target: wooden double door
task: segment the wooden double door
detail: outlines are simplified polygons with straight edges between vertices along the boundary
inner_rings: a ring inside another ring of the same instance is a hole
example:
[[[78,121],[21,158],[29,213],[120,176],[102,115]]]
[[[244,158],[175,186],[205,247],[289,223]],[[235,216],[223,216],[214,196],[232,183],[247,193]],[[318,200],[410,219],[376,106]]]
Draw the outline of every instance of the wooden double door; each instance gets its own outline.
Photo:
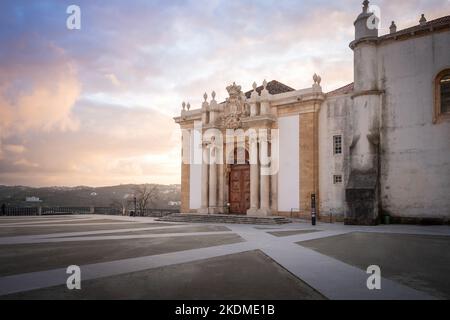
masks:
[[[231,168],[229,184],[229,192],[230,214],[240,214],[245,215],[250,207],[250,165],[246,164],[247,165],[232,165]]]

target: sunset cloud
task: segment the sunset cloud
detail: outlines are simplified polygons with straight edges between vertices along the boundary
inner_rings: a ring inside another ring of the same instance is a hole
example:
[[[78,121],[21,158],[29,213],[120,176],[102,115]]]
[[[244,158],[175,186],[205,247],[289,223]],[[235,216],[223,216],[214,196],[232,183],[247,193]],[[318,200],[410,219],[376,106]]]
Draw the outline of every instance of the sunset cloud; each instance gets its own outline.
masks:
[[[66,55],[62,49],[32,33],[31,35],[23,36],[7,45],[2,55],[2,61],[0,65],[0,125],[3,138],[11,134],[20,133],[30,130],[40,130],[49,131],[54,129],[61,130],[74,130],[78,124],[71,116],[71,110],[80,93],[80,85],[78,81],[74,65]]]
[[[123,183],[180,183],[180,132],[172,118],[180,113],[181,101],[189,101],[194,108],[200,107],[204,92],[216,91],[219,101],[226,98],[226,86],[234,81],[249,90],[252,83],[275,79],[297,89],[311,86],[313,73],[321,74],[323,89],[328,91],[351,82],[353,77],[353,54],[348,45],[353,39],[353,21],[360,12],[362,0],[325,1],[271,0],[172,0],[97,1],[89,0],[46,0],[42,1],[10,0],[3,1],[0,13],[0,184],[51,185],[105,185]],[[450,13],[450,2],[443,0],[377,1],[372,2],[382,9],[382,34],[387,32],[391,20],[395,20],[399,29],[417,24],[422,12],[429,20]],[[82,30],[69,31],[65,26],[67,5],[77,3],[82,12]]]

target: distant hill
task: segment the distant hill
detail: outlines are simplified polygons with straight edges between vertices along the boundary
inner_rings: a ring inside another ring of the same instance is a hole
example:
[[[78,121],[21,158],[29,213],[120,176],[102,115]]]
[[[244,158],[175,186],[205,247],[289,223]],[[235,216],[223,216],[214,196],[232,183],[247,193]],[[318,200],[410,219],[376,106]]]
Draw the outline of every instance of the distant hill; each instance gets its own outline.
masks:
[[[128,195],[133,194],[133,190],[140,185],[130,184],[105,187],[97,187],[99,188],[85,186],[71,187],[51,187],[37,188],[22,186],[4,186],[0,185],[0,204],[4,203],[9,206],[34,206],[39,205],[52,207],[56,206],[65,207],[87,207],[91,206],[102,207],[109,207],[114,200],[124,199]],[[158,199],[153,207],[161,209],[172,208],[168,202],[179,202],[181,195],[181,189],[180,185],[156,185],[158,190]],[[42,202],[38,204],[25,201],[26,197],[38,197]]]

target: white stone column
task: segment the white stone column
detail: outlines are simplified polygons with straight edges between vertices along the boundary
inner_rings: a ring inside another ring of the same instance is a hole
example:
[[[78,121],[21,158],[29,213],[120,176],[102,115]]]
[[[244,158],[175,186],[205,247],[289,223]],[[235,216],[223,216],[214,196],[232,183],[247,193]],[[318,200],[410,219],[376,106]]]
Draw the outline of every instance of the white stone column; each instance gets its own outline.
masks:
[[[225,208],[224,201],[224,166],[223,164],[219,164],[218,167],[218,184],[219,182],[218,189],[218,207],[219,212],[217,213],[224,213],[224,206]]]
[[[250,208],[247,212],[248,215],[254,215],[258,214],[259,204],[259,177],[260,175],[258,159],[258,147],[257,136],[253,137],[250,137]]]
[[[268,163],[264,163],[262,159],[268,159],[268,144],[267,137],[263,136],[260,136],[260,157],[261,163],[260,174],[261,172],[260,179],[260,206],[259,215],[266,216],[270,215],[271,212],[270,207],[270,176],[268,175],[269,171],[268,169],[269,165]]]
[[[209,178],[209,213],[217,213],[217,164],[216,157],[217,153],[216,148],[212,145],[211,146],[210,151],[210,155]]]
[[[201,213],[208,213],[208,186],[209,170],[208,166],[209,160],[209,149],[207,144],[203,142],[202,147],[202,164],[201,197],[201,209],[198,211]]]
[[[219,139],[218,143],[216,144],[220,147],[217,150],[216,160],[218,173],[218,204],[217,202],[218,212],[216,213],[225,213],[224,210],[225,205],[224,204],[224,150],[223,139]]]

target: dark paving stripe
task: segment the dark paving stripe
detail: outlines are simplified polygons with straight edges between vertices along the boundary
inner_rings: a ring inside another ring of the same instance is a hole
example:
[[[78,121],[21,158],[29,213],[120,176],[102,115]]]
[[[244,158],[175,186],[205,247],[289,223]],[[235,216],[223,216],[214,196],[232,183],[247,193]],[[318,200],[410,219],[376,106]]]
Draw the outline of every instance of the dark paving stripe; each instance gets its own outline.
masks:
[[[167,226],[172,224],[156,223],[126,223],[124,224],[120,224],[84,226],[59,226],[33,227],[10,227],[0,228],[0,237],[4,237],[32,235],[51,234],[55,233],[78,232],[90,231],[111,230],[121,229],[138,228],[152,227]]]
[[[298,244],[309,248],[342,261],[366,271],[370,265],[378,265],[381,269],[382,276],[441,298],[450,299],[450,237],[440,236],[370,233],[352,233],[333,237],[300,242]]]
[[[65,221],[39,221],[39,223],[35,224],[32,223],[38,221],[29,221],[23,222],[25,227],[25,225],[28,225],[33,226],[37,225],[52,224],[50,225],[69,224],[74,224],[72,225],[79,224],[100,223],[119,223],[128,222],[126,221],[117,220],[109,219],[96,219],[98,220],[90,219],[82,220],[76,219],[79,221],[69,221],[71,220]],[[132,221],[127,221],[130,222],[134,222]]]
[[[307,234],[311,233],[320,232],[321,230],[295,230],[290,231],[282,231],[268,232],[268,233],[277,237],[285,237],[295,235],[303,234]]]
[[[207,226],[198,226],[186,227],[174,228],[160,229],[150,230],[138,231],[122,232],[102,234],[98,236],[109,236],[138,235],[156,234],[179,233],[183,233],[206,232],[213,232],[232,231],[228,228],[223,226],[211,226],[205,225]],[[86,235],[76,236],[74,237],[86,237]],[[136,226],[137,229],[142,227]]]
[[[13,223],[19,223],[40,222],[46,222],[46,221],[50,222],[58,220],[70,220],[87,219],[87,217],[79,216],[67,216],[61,217],[57,216],[59,217],[49,218],[42,218],[38,217],[34,218],[26,218],[20,219],[16,218],[12,219],[6,218],[7,219],[1,218],[0,219],[0,225],[4,224]]]
[[[247,252],[154,269],[150,270],[82,282],[80,290],[69,291],[65,285],[1,297],[3,299],[149,299],[218,300],[237,299],[260,300],[319,300],[325,298],[306,284],[286,271],[271,259],[259,251]]]
[[[116,260],[153,255],[205,247],[242,242],[242,238],[235,234],[228,234],[224,235],[211,235],[176,237],[146,238],[140,239],[84,241],[57,243],[31,244],[6,245],[0,246],[0,276],[46,270],[58,268],[65,268],[71,265],[82,265]]]

